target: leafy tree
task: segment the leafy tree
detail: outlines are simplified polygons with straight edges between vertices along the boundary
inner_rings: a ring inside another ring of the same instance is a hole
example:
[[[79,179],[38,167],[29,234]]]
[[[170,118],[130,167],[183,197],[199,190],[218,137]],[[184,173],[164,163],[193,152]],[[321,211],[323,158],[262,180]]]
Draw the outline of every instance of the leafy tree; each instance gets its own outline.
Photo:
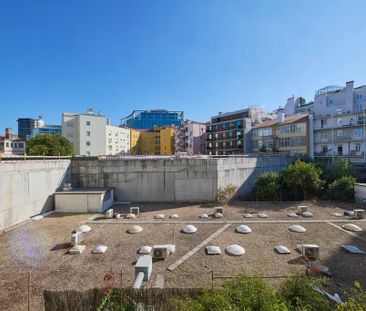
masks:
[[[73,149],[71,143],[64,137],[60,135],[40,134],[28,141],[26,151],[27,155],[55,156],[68,156],[73,154]]]
[[[281,181],[287,193],[294,198],[300,199],[302,193],[303,199],[306,199],[308,193],[314,192],[318,191],[322,189],[325,183],[320,177],[321,169],[317,167],[312,163],[307,163],[298,159],[294,164],[291,164],[286,168],[282,170],[280,175]]]
[[[279,194],[281,185],[280,184],[280,179],[278,174],[274,172],[267,172],[260,175],[258,180],[257,183],[257,190],[258,198],[259,200],[270,201],[278,201],[280,198]]]
[[[324,178],[329,184],[342,177],[347,176],[356,177],[356,171],[349,161],[342,159],[337,159],[328,169],[324,171]]]
[[[353,201],[354,199],[354,184],[356,180],[354,177],[350,176],[344,176],[342,177],[337,179],[330,184],[328,189],[330,197],[331,200],[342,201]]]

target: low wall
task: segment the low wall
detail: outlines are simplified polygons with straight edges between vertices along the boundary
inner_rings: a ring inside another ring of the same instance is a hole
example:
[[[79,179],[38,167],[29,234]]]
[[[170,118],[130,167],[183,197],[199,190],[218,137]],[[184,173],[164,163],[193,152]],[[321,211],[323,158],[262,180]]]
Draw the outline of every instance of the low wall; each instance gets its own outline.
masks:
[[[115,187],[115,201],[150,202],[210,202],[215,201],[218,188],[231,184],[237,185],[239,197],[243,197],[251,191],[259,175],[266,171],[278,171],[288,164],[289,158],[284,156],[268,156],[264,157],[247,157],[220,159],[131,159],[105,160],[72,160],[72,170],[73,186],[78,188],[89,187]]]
[[[366,205],[366,183],[355,183],[354,188],[354,194],[356,203],[364,205]]]
[[[32,216],[53,209],[54,207],[53,193],[65,182],[70,182],[71,177],[70,160],[37,160],[33,161],[18,161],[0,162],[0,231],[20,222],[27,220]]]

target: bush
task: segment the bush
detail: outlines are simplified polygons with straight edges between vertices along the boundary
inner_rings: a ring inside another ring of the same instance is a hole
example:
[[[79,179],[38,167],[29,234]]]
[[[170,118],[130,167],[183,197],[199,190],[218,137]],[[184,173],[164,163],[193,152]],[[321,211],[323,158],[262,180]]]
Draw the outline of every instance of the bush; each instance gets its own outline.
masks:
[[[314,291],[314,286],[322,287],[320,284],[306,277],[298,275],[299,276],[294,276],[281,283],[278,293],[281,299],[283,300],[289,311],[325,311],[332,310],[331,306],[328,301],[322,296],[318,293]]]
[[[289,166],[282,170],[280,175],[281,181],[284,187],[285,193],[292,199],[300,199],[302,198],[306,200],[309,193],[313,193],[318,191],[322,189],[325,183],[320,177],[321,169],[317,167],[312,163],[307,163],[300,160],[297,160],[294,164],[290,164]]]
[[[330,184],[328,190],[329,192],[330,200],[341,201],[353,201],[354,199],[354,184],[356,181],[355,177],[349,176],[344,176],[338,179],[337,179]]]
[[[232,200],[233,200],[237,190],[237,186],[231,184],[223,188],[219,188],[217,191],[217,195],[216,197],[217,201],[221,203],[222,204],[226,204]]]
[[[349,161],[341,159],[336,159],[333,163],[328,169],[324,171],[324,179],[328,182],[326,183],[330,184],[336,180],[346,176],[356,177],[356,171]]]
[[[365,290],[362,289],[360,284],[359,282],[355,282],[354,287],[351,292],[351,294],[345,302],[345,304],[338,304],[336,310],[339,311],[362,311],[366,310],[366,294]]]
[[[258,180],[257,183],[257,190],[258,200],[267,201],[278,201],[280,198],[280,188],[281,188],[279,176],[277,173],[273,172],[268,172],[260,175]]]

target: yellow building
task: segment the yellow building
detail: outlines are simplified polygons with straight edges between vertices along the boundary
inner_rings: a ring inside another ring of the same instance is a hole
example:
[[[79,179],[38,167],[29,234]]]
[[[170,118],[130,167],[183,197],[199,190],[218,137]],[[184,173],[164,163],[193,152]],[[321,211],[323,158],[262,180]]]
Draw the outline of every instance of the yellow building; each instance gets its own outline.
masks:
[[[130,152],[132,155],[136,155],[140,154],[140,150],[139,149],[140,145],[139,140],[140,142],[140,131],[134,129],[130,129]]]
[[[172,155],[175,153],[174,146],[174,141],[175,127],[164,127],[160,128],[155,126],[154,128],[148,131],[141,131],[139,139],[139,153],[145,155],[143,154],[150,155]]]
[[[309,154],[309,125],[308,121],[309,119],[307,114],[299,114],[297,115],[292,115],[284,117],[284,115],[279,115],[277,119],[269,120],[263,122],[253,127],[251,132],[252,150],[254,152],[266,151],[269,152],[283,152],[293,154]]]

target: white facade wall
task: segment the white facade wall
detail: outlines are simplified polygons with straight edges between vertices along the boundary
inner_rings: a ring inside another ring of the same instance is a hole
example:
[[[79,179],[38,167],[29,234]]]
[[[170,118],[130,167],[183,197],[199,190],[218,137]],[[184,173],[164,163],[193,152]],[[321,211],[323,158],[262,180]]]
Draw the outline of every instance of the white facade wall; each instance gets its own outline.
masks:
[[[106,127],[107,121],[106,117],[92,114],[85,114],[63,113],[62,118],[62,134],[72,143],[74,152],[75,155],[88,156],[106,155]]]
[[[130,152],[130,129],[118,127],[110,125],[106,125],[106,150],[105,154],[108,155],[115,155],[121,153],[125,154],[129,154]]]

